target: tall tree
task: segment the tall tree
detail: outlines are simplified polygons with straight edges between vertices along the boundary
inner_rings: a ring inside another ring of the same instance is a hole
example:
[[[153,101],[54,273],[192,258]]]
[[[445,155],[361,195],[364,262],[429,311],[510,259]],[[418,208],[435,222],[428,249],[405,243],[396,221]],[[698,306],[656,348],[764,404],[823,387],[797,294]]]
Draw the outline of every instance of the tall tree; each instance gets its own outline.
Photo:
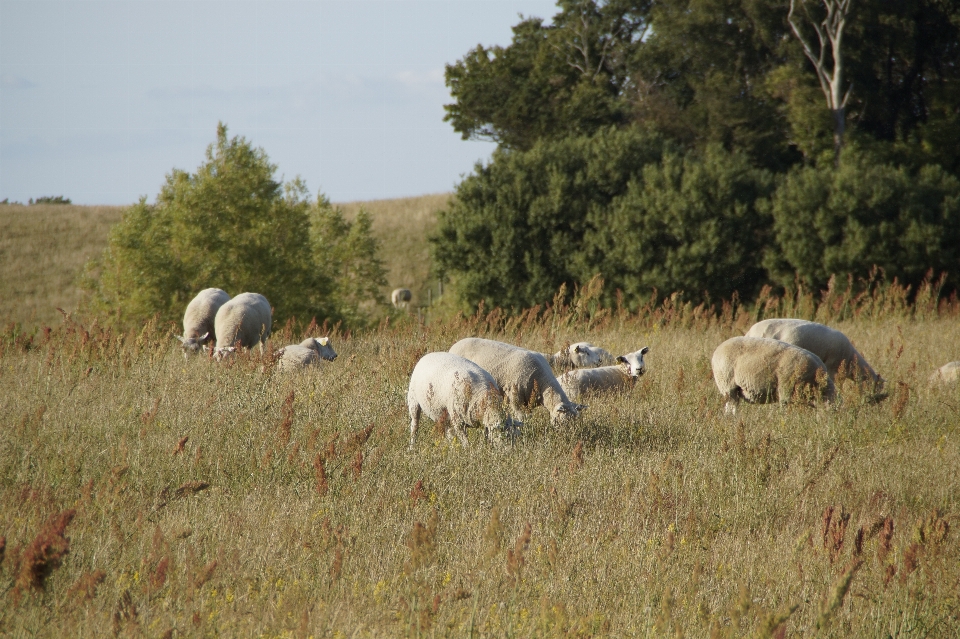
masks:
[[[790,9],[788,15],[788,21],[795,36],[801,44],[804,53],[813,66],[834,121],[834,147],[836,160],[838,164],[846,127],[846,109],[852,90],[852,84],[844,92],[844,75],[843,39],[852,0],[821,0],[826,14],[822,18],[811,15],[806,0],[799,0],[808,24],[813,30],[817,38],[816,50],[804,33],[795,9],[798,0],[790,0]]]

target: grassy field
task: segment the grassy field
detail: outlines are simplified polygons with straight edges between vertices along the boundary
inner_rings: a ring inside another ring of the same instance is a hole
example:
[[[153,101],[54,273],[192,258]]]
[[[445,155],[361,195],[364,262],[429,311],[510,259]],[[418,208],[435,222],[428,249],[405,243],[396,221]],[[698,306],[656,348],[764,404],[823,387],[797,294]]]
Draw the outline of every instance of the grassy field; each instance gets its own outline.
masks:
[[[60,318],[57,307],[73,312],[82,297],[76,281],[85,263],[106,248],[109,227],[121,219],[122,207],[67,206],[59,205],[0,205],[0,327],[13,321],[29,326],[55,324]],[[381,242],[383,260],[387,269],[388,288],[383,293],[386,300],[394,287],[409,287],[414,293],[412,306],[426,306],[438,293],[435,280],[430,277],[429,249],[425,238],[435,224],[435,212],[446,204],[448,193],[417,197],[340,204],[351,219],[362,205],[372,214],[374,234]]]
[[[106,246],[109,227],[121,220],[121,207],[57,205],[9,205],[0,205],[0,325],[10,322],[30,324],[54,324],[60,317],[57,307],[70,311],[76,308],[82,294],[75,281],[85,262],[99,253]]]
[[[281,377],[257,355],[242,356],[227,365],[180,356],[169,326],[146,325],[123,335],[74,319],[44,331],[0,335],[0,532],[6,551],[0,567],[0,633],[6,636],[527,637],[741,637],[955,637],[960,630],[960,550],[957,543],[960,453],[960,390],[928,386],[929,371],[959,354],[960,324],[955,307],[916,313],[878,297],[872,306],[836,313],[847,302],[827,301],[818,315],[845,331],[889,384],[891,399],[873,405],[848,382],[833,406],[746,406],[736,418],[725,417],[709,371],[709,356],[723,339],[743,332],[757,316],[726,311],[716,316],[668,303],[633,314],[587,311],[588,303],[509,321],[499,314],[424,325],[408,320],[361,335],[333,335],[340,358],[313,372]],[[472,431],[468,450],[447,441],[427,424],[410,452],[405,397],[408,376],[419,356],[469,335],[486,335],[551,352],[570,339],[587,339],[618,353],[649,344],[648,375],[624,395],[593,398],[580,423],[567,430],[552,430],[542,408],[529,413],[522,438],[496,451]],[[805,314],[770,302],[768,314]],[[285,344],[297,336],[279,334],[272,343]]]

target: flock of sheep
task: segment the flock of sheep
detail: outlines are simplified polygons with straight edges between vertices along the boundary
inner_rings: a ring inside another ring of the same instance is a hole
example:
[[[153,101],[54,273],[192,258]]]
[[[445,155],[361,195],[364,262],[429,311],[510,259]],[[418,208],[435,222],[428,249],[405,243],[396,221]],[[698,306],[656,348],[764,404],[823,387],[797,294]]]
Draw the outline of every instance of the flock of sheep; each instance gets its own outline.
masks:
[[[447,438],[456,437],[466,446],[466,427],[484,428],[487,439],[501,442],[503,434],[514,435],[522,425],[521,414],[540,406],[548,409],[553,426],[562,426],[579,417],[586,406],[577,402],[586,397],[628,390],[646,370],[647,347],[617,357],[585,341],[572,344],[551,355],[488,339],[469,337],[454,343],[448,352],[429,352],[418,361],[411,375],[407,396],[410,419],[410,444],[413,448],[422,415],[444,424]],[[715,349],[711,362],[714,380],[726,403],[725,412],[735,413],[741,400],[756,404],[798,401],[833,401],[839,379],[849,378],[866,388],[871,397],[882,400],[884,381],[843,333],[822,324],[798,319],[767,319],[752,326],[745,336],[728,339]],[[178,336],[185,354],[211,348],[206,343],[213,341],[213,358],[220,360],[234,353],[237,347],[262,349],[271,331],[272,310],[264,295],[246,292],[231,299],[223,290],[212,288],[201,291],[185,310],[183,336]],[[326,336],[283,347],[276,352],[277,369],[283,371],[296,370],[338,357]],[[946,364],[931,375],[931,381],[956,382],[960,377],[960,360]],[[393,303],[410,301],[401,295]]]

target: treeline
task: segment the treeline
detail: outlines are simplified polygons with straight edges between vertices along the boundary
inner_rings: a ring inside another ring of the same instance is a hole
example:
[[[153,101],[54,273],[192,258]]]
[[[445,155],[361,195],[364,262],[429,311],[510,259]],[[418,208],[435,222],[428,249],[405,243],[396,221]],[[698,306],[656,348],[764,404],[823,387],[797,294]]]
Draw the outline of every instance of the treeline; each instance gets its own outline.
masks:
[[[452,280],[463,305],[520,309],[547,302],[563,284],[570,290],[600,273],[611,296],[620,288],[627,300],[680,290],[689,300],[755,296],[764,285],[824,287],[832,274],[865,278],[875,266],[906,284],[919,284],[930,270],[948,275],[948,289],[960,279],[960,12],[960,5],[926,0],[895,3],[865,0],[850,4],[837,60],[828,41],[820,61],[805,54],[800,39],[816,44],[831,2],[779,2],[693,0],[668,4],[631,0],[561,0],[550,24],[534,18],[520,20],[509,47],[478,47],[447,69],[446,78],[455,102],[447,106],[447,120],[466,138],[495,140],[499,150],[459,184],[453,204],[441,214],[433,249],[438,273]],[[815,63],[839,82],[848,96],[840,109],[829,100]]]

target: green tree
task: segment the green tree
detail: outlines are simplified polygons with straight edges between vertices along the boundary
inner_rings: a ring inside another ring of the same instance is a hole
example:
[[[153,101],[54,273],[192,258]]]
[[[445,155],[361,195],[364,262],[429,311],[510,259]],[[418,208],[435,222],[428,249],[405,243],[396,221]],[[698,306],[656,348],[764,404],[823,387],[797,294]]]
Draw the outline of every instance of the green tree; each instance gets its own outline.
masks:
[[[686,300],[701,301],[730,297],[735,291],[749,300],[766,280],[763,258],[764,247],[770,240],[772,219],[757,205],[773,191],[773,175],[766,171],[754,168],[745,154],[728,152],[714,144],[701,153],[666,152],[661,163],[646,165],[639,176],[631,180],[627,192],[612,201],[609,207],[591,209],[589,219],[591,231],[585,238],[585,254],[589,256],[577,280],[584,282],[594,273],[602,273],[609,288],[622,290],[628,303],[648,296],[653,288],[664,294],[683,290]]]
[[[947,273],[954,283],[960,276],[960,181],[938,165],[926,165],[914,170],[887,162],[873,154],[856,148],[848,148],[841,154],[839,166],[826,161],[817,166],[799,167],[785,177],[770,201],[770,211],[773,217],[776,244],[769,247],[765,262],[773,279],[786,286],[792,285],[796,276],[811,286],[823,287],[833,274],[865,277],[874,265],[883,268],[887,275],[910,285],[920,282],[928,270]]]
[[[592,133],[604,126],[627,123],[627,103],[619,98],[631,79],[630,62],[646,29],[650,0],[611,0],[607,2],[588,0],[560,0],[561,10],[547,26],[538,18],[526,18],[513,28],[513,42],[507,47],[476,47],[460,61],[446,67],[446,80],[455,102],[446,106],[446,120],[465,138],[493,139],[505,148],[529,150],[537,140]]]
[[[242,137],[228,138],[226,125],[219,124],[216,142],[208,147],[205,161],[194,174],[175,169],[168,176],[153,206],[145,198],[125,212],[122,221],[111,230],[108,246],[100,258],[88,264],[84,285],[94,308],[112,312],[123,324],[159,314],[163,320],[178,321],[190,299],[202,288],[219,287],[234,295],[248,290],[264,294],[274,307],[274,320],[281,322],[291,317],[340,319],[356,312],[348,306],[372,291],[369,286],[352,298],[341,295],[344,262],[359,263],[348,272],[373,277],[376,285],[383,284],[382,273],[367,223],[345,224],[317,230],[311,223],[312,215],[322,222],[329,204],[321,197],[319,206],[311,206],[305,185],[298,179],[284,184],[274,178],[276,169],[262,149],[255,148]],[[351,247],[362,247],[366,252],[360,255],[351,254]]]

